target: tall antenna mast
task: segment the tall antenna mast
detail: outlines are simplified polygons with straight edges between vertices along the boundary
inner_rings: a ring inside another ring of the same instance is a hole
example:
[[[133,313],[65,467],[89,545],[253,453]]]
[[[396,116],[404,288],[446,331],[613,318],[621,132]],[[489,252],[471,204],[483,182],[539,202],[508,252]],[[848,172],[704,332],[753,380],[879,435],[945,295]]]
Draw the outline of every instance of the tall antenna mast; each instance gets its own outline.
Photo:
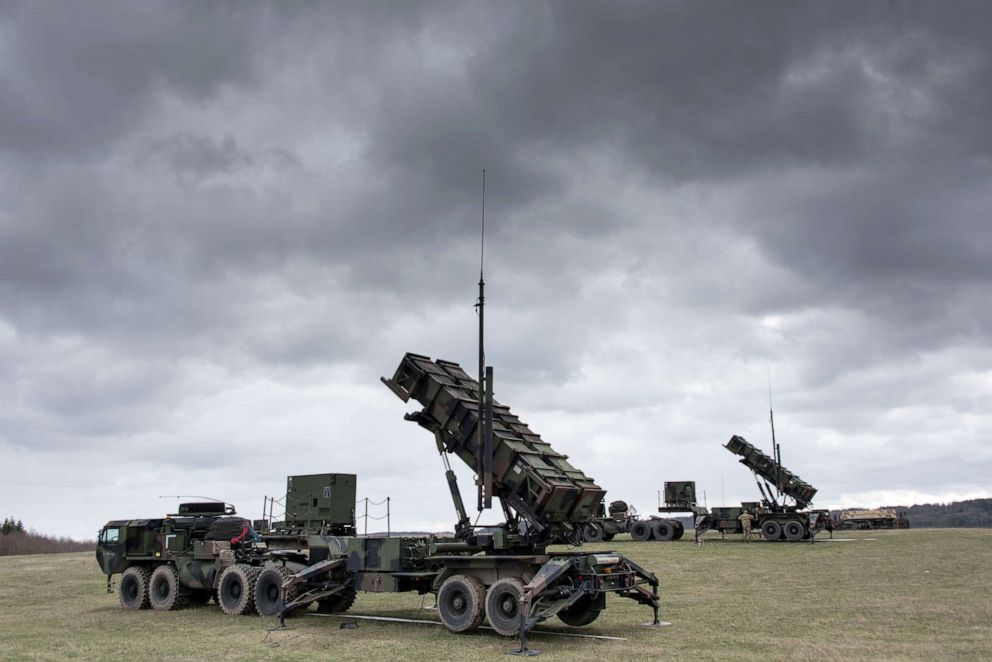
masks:
[[[770,371],[770,365],[768,368],[768,385],[769,407],[769,416],[773,446],[773,453],[776,466],[775,472],[776,478],[776,487],[780,497],[783,492],[780,447],[777,442],[775,433],[772,400],[772,395]]]
[[[492,368],[485,367],[484,334],[484,307],[485,303],[484,290],[485,202],[485,169],[482,169],[482,220],[481,229],[479,293],[476,305],[479,320],[478,361],[479,366],[478,381],[479,385],[478,398],[478,444],[481,451],[478,455],[477,470],[477,480],[478,490],[477,509],[481,511],[492,507]]]

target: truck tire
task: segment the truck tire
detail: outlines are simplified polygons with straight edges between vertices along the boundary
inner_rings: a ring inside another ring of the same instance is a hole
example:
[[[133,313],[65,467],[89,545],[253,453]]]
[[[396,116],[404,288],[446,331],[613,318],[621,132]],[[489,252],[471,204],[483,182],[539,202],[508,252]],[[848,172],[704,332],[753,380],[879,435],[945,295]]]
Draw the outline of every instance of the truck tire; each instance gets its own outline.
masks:
[[[674,539],[676,529],[672,522],[668,520],[661,519],[654,522],[652,526],[652,534],[655,540],[662,541],[670,541]]]
[[[236,564],[225,569],[221,575],[218,590],[218,600],[223,611],[230,615],[242,615],[256,613],[254,598],[254,585],[259,574],[259,569],[245,564]]]
[[[598,618],[600,611],[591,596],[586,595],[581,598],[575,603],[569,607],[558,612],[558,618],[567,625],[574,627],[581,627],[590,624]]]
[[[455,633],[469,632],[475,629],[484,621],[485,588],[479,580],[473,577],[464,575],[454,575],[445,580],[438,592],[437,601],[438,612],[442,621],[448,630]]]
[[[127,609],[146,609],[150,607],[148,591],[149,581],[149,572],[145,567],[131,566],[124,571],[121,577],[119,587],[119,597],[121,606]]]
[[[258,613],[263,616],[278,616],[285,603],[289,603],[296,597],[297,587],[291,587],[283,600],[283,583],[295,574],[284,566],[271,566],[261,570],[255,583],[254,592],[254,601]]]
[[[638,541],[646,541],[650,539],[652,534],[652,529],[648,522],[638,521],[633,524],[630,529],[630,534],[633,540]]]
[[[806,529],[802,523],[796,520],[789,520],[782,527],[783,532],[787,540],[792,541],[798,541],[802,540],[806,533]]]
[[[336,594],[328,598],[318,601],[317,611],[320,613],[342,613],[348,611],[355,601],[357,595],[355,589],[351,587],[346,587]]]
[[[150,577],[148,594],[151,608],[160,611],[167,611],[182,607],[185,601],[180,597],[181,587],[179,581],[179,575],[176,567],[170,564],[163,564],[155,568]]]
[[[491,585],[487,592],[485,605],[486,617],[489,624],[495,632],[503,636],[515,636],[519,633],[520,619],[518,601],[523,592],[523,582],[517,578],[503,578]]]
[[[614,539],[615,535],[615,534],[611,533],[609,534],[604,534],[603,541],[606,542],[610,542]]]
[[[604,541],[605,533],[602,525],[594,522],[589,522],[583,526],[583,538],[584,542],[595,543]]]
[[[765,541],[775,541],[779,539],[782,532],[782,528],[780,524],[773,520],[767,520],[761,524],[761,535]]]
[[[683,523],[679,521],[675,521],[675,525],[676,529],[675,534],[673,540],[678,540],[682,538],[684,534],[685,530]]]

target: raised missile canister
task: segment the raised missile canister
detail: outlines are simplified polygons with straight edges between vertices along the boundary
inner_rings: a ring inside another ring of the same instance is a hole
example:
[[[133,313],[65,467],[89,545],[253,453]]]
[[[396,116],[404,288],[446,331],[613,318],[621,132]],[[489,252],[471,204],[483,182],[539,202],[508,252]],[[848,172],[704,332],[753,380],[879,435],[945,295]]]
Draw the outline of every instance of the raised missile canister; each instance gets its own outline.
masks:
[[[572,525],[587,522],[594,517],[606,492],[567,461],[567,457],[555,451],[505,406],[493,401],[493,455],[492,459],[493,493],[519,513],[541,526]],[[468,375],[458,364],[442,360],[432,361],[429,357],[407,353],[392,378],[383,380],[397,396],[406,401],[412,398],[423,406],[423,410],[412,416],[419,424],[435,433],[447,451],[456,455],[472,469],[478,466],[479,442],[479,383]]]
[[[774,460],[741,437],[734,435],[725,446],[731,452],[741,456],[740,462],[771,484],[779,486],[782,492],[796,501],[797,507],[804,508],[810,504],[817,491],[814,487],[802,480],[789,470],[782,468],[776,471],[776,464]]]

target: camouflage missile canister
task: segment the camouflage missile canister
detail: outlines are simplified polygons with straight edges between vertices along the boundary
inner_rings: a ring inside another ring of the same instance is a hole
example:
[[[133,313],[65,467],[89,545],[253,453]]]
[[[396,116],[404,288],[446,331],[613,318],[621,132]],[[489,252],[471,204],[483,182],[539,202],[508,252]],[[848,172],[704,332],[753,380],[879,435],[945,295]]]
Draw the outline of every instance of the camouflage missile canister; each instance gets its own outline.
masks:
[[[568,524],[586,522],[594,517],[606,492],[567,461],[567,457],[555,451],[505,406],[493,402],[493,468],[494,484],[499,486],[495,493],[515,510],[547,525]],[[470,467],[476,467],[479,453],[479,383],[462,370],[458,364],[442,360],[432,361],[429,357],[407,353],[392,378],[384,381],[402,401],[413,399],[425,407],[418,421],[439,436],[447,451],[455,454]]]
[[[749,443],[742,437],[734,435],[725,446],[730,452],[742,456],[740,462],[773,485],[779,485],[780,478],[775,469],[776,464],[773,459]],[[796,500],[797,507],[804,508],[810,504],[817,490],[813,487],[785,468],[780,468],[781,482],[780,488],[783,493]]]

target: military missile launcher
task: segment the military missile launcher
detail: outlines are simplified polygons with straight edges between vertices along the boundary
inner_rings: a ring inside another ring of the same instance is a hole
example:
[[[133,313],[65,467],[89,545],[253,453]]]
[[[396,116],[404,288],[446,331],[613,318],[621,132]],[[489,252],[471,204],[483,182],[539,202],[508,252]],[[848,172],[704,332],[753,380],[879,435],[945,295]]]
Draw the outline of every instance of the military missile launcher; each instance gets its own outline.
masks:
[[[808,509],[817,490],[781,465],[778,443],[773,442],[775,447],[775,457],[770,457],[741,437],[734,435],[725,446],[731,453],[740,456],[739,462],[753,472],[762,500],[756,504],[742,504],[742,511],[746,510],[756,518],[754,524],[765,541],[784,541],[795,542],[805,540],[812,542],[817,532],[825,528],[829,521],[829,511]],[[720,531],[730,530],[728,518],[721,518],[727,526]],[[734,531],[742,531],[741,527]]]
[[[484,386],[465,373],[458,364],[407,353],[392,378],[382,380],[402,401],[416,400],[423,408],[405,417],[433,433],[444,467],[457,517],[456,542],[430,559],[440,570],[430,586],[437,594],[439,615],[447,627],[457,632],[472,629],[486,620],[497,633],[521,636],[521,651],[526,651],[526,633],[537,623],[556,615],[567,625],[580,626],[593,622],[605,607],[607,592],[653,607],[654,624],[658,624],[658,581],[655,575],[619,553],[546,552],[547,545],[563,541],[580,543],[582,527],[594,519],[606,492],[570,463],[566,456],[555,451],[506,407],[493,399],[493,369],[486,367]],[[447,458],[454,455],[476,470],[479,510],[494,496],[499,498],[506,521],[496,525],[472,526]]]
[[[110,521],[100,534],[97,557],[108,577],[121,572],[121,605],[130,608],[174,609],[189,599],[204,601],[213,595],[227,614],[289,615],[316,603],[320,610],[331,612],[349,609],[359,591],[435,593],[441,622],[452,632],[471,631],[486,621],[499,634],[521,637],[521,650],[526,652],[526,635],[537,623],[555,616],[568,625],[583,626],[597,620],[609,592],[652,608],[656,625],[660,603],[656,575],[616,552],[549,552],[547,546],[563,542],[580,543],[581,528],[592,520],[606,493],[493,397],[490,390],[479,408],[478,385],[456,364],[407,353],[392,379],[382,379],[403,401],[415,400],[423,409],[405,417],[432,432],[443,461],[458,520],[455,538],[417,537],[354,537],[355,476],[336,474],[290,477],[287,482],[286,519],[257,535],[249,522],[216,505],[183,505],[179,514],[157,520]],[[477,486],[500,500],[506,521],[495,525],[471,525],[448,459],[449,454],[482,471]]]

